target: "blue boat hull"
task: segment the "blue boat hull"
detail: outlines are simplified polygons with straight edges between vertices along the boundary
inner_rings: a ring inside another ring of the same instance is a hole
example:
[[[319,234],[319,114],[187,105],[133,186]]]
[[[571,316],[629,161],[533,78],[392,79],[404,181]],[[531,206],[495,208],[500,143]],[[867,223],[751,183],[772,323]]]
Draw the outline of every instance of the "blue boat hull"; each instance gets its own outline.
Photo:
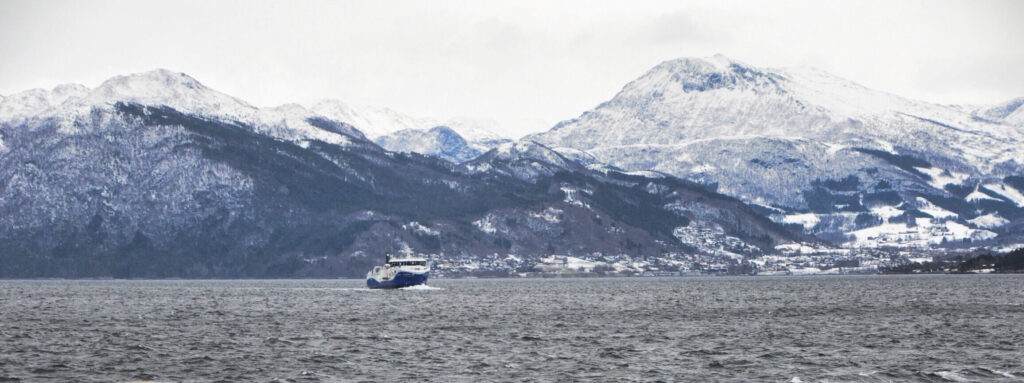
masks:
[[[366,278],[367,287],[373,289],[389,289],[406,287],[423,284],[427,283],[428,273],[416,274],[402,271],[396,274],[394,278],[382,282],[373,277]]]

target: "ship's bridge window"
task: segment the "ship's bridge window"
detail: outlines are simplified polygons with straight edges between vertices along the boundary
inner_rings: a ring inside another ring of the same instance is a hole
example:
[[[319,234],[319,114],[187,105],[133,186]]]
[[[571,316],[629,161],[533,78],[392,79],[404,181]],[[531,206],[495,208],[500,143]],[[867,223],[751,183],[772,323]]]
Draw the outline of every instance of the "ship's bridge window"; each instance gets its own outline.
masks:
[[[398,261],[396,262],[391,262],[391,265],[396,266],[424,266],[426,265],[426,261]]]

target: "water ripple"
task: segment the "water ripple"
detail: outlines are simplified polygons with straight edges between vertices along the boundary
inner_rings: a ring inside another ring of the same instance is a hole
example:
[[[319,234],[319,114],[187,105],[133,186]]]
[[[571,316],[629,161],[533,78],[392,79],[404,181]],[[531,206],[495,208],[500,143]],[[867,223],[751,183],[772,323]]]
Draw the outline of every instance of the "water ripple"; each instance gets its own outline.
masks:
[[[319,382],[403,380],[450,382],[507,381],[907,381],[1024,381],[1024,276],[989,275],[985,276],[885,276],[863,277],[600,279],[567,280],[436,280],[426,293],[366,290],[360,281],[0,281],[0,382],[41,381],[244,381]]]

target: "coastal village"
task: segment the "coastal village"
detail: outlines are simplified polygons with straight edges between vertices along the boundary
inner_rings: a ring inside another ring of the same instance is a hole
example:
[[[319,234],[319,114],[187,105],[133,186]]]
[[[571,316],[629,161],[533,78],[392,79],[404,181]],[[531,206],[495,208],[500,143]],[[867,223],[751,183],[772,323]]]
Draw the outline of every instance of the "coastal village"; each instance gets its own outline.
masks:
[[[652,277],[743,275],[810,275],[875,274],[898,268],[905,265],[922,264],[944,259],[955,259],[958,253],[928,254],[904,250],[886,249],[843,249],[813,248],[798,245],[781,248],[778,254],[745,257],[725,251],[711,254],[667,254],[657,257],[642,257],[623,254],[612,255],[597,253],[582,255],[552,255],[532,258],[510,254],[500,255],[455,257],[436,254],[422,255],[431,260],[433,274],[438,278],[503,277]]]

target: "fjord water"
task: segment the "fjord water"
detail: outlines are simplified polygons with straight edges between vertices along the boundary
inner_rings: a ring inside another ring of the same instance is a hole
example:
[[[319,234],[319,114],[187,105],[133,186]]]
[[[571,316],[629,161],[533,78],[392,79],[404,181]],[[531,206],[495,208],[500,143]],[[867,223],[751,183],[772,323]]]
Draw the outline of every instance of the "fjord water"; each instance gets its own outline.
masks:
[[[403,378],[418,381],[714,381],[718,380],[813,381],[1015,381],[1024,379],[1024,275],[781,277],[535,280],[431,280],[432,289],[387,291],[362,289],[362,281],[0,281],[0,381],[391,381]]]

